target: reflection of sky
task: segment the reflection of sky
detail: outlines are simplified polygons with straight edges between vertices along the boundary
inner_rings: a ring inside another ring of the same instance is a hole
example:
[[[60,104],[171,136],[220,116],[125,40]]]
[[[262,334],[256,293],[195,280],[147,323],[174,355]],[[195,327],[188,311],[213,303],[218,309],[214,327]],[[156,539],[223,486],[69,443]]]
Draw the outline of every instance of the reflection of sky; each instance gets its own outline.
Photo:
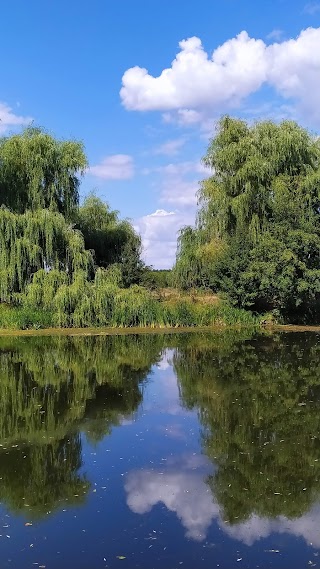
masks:
[[[296,537],[300,537],[315,547],[320,547],[320,504],[315,506],[307,513],[298,519],[290,520],[282,516],[272,520],[253,515],[246,521],[232,526],[222,520],[219,506],[215,501],[211,491],[206,483],[206,477],[214,472],[214,465],[204,456],[199,453],[199,447],[195,441],[194,423],[197,413],[186,410],[182,405],[176,377],[171,364],[173,354],[173,350],[166,350],[161,360],[154,369],[154,375],[150,377],[143,401],[143,414],[156,439],[164,437],[168,444],[168,438],[172,440],[173,453],[162,462],[161,468],[140,468],[129,471],[125,478],[125,488],[128,505],[131,511],[137,514],[146,514],[159,504],[163,504],[169,511],[174,512],[185,529],[187,537],[200,542],[206,539],[211,524],[215,521],[227,536],[250,546],[260,539],[269,537],[273,534],[289,534]]]
[[[186,411],[181,405],[180,396],[176,377],[171,363],[173,355],[173,350],[167,350],[165,351],[161,360],[154,368],[155,373],[153,377],[150,378],[148,388],[145,394],[143,404],[143,408],[145,412],[149,412],[165,413],[169,415],[186,415]]]
[[[159,503],[163,503],[167,509],[175,513],[186,530],[186,536],[200,542],[205,539],[209,528],[213,521],[217,522],[220,528],[230,537],[250,546],[257,540],[268,537],[273,533],[285,533],[304,538],[307,543],[316,547],[320,547],[320,504],[315,505],[312,510],[300,518],[292,520],[282,517],[271,520],[253,515],[245,522],[230,526],[221,519],[219,505],[214,501],[211,491],[205,481],[207,476],[212,470],[212,465],[203,455],[185,454],[172,459],[168,459],[161,470],[142,469],[129,472],[125,480],[125,488],[127,495],[127,504],[134,513],[143,514],[148,512]]]
[[[33,520],[27,504],[25,516],[19,516],[0,505],[0,569],[15,569],[44,565],[53,569],[116,567],[147,569],[167,569],[173,567],[213,569],[252,568],[300,569],[312,565],[309,560],[320,561],[320,554],[309,546],[320,547],[320,504],[314,506],[308,513],[296,520],[288,520],[283,517],[271,520],[253,516],[245,522],[232,526],[226,524],[220,512],[219,506],[206,483],[207,477],[215,473],[215,466],[201,452],[200,426],[196,410],[186,410],[181,402],[175,374],[170,362],[173,352],[167,351],[160,365],[155,365],[142,386],[143,400],[138,411],[129,416],[118,416],[119,425],[112,427],[111,433],[94,445],[82,435],[81,472],[89,481],[90,489],[81,507],[73,505],[73,501],[61,502],[56,511],[48,512],[43,520]]]

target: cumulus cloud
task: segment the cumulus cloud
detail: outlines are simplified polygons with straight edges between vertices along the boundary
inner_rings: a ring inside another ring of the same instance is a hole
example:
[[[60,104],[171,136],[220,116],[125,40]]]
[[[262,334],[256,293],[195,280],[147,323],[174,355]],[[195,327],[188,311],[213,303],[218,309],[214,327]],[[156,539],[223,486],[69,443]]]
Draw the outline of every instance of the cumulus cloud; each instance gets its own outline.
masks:
[[[89,169],[89,173],[94,176],[106,180],[124,180],[132,178],[134,175],[134,161],[132,156],[124,154],[118,154],[105,157],[99,164],[91,166]]]
[[[177,235],[180,228],[184,225],[193,223],[194,219],[193,213],[189,212],[183,212],[167,211],[163,209],[157,209],[154,213],[144,216],[136,221],[135,228],[141,234],[143,247],[143,256],[146,263],[160,269],[171,268],[175,259],[177,239]]]
[[[297,38],[267,45],[263,40],[251,38],[245,31],[222,44],[210,55],[206,53],[199,38],[193,37],[179,42],[180,50],[169,68],[163,70],[159,77],[152,77],[145,68],[133,67],[125,72],[122,79],[121,97],[123,104],[128,110],[164,112],[164,119],[169,121],[174,119],[189,124],[240,106],[248,96],[258,91],[265,85],[273,87],[276,93],[289,102],[293,101],[304,117],[315,120],[320,126],[320,110],[318,102],[320,97],[320,59],[318,55],[320,51],[320,28],[309,28],[302,31]],[[316,4],[310,10],[316,11]]]
[[[283,516],[273,519],[264,518],[253,515],[246,521],[231,526],[222,519],[219,505],[215,500],[205,481],[213,467],[206,457],[199,455],[189,455],[185,454],[174,459],[168,459],[160,470],[154,470],[148,469],[131,471],[127,476],[125,482],[125,488],[127,495],[127,504],[132,511],[138,514],[143,514],[148,512],[159,503],[163,503],[169,510],[176,513],[186,531],[186,536],[199,542],[204,540],[211,524],[216,521],[223,532],[250,547],[255,541],[266,538],[272,534],[287,534],[302,538],[309,544],[316,548],[320,548],[320,536],[319,532],[320,516],[320,504],[315,504],[309,512],[299,518],[293,519],[288,519]]]
[[[26,126],[32,122],[32,117],[25,117],[17,115],[14,113],[12,108],[5,103],[0,102],[0,134],[2,135],[11,128],[19,127],[22,126]]]

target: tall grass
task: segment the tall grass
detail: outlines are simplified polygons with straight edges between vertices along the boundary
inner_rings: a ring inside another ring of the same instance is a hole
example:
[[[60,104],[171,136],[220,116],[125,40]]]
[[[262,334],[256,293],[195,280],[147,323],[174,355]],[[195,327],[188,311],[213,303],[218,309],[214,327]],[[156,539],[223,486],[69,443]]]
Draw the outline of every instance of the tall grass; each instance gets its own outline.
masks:
[[[0,329],[11,329],[15,330],[36,329],[51,328],[54,324],[54,320],[53,315],[50,311],[46,311],[38,308],[3,305],[0,304]]]
[[[16,297],[17,306],[0,305],[0,328],[13,328],[17,329],[54,327],[116,327],[120,328],[135,327],[201,327],[217,325],[223,326],[238,325],[258,325],[260,320],[248,311],[237,309],[222,302],[204,303],[199,299],[190,297],[159,300],[148,289],[135,285],[127,289],[120,288],[113,273],[98,269],[94,282],[89,282],[83,272],[78,272],[70,286],[58,274],[38,272],[24,294]]]

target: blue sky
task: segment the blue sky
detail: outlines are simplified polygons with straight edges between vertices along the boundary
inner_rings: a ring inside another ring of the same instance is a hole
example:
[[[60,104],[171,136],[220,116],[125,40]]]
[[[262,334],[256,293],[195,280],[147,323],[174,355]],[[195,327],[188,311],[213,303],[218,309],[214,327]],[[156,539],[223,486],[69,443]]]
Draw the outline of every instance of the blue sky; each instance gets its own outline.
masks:
[[[197,182],[207,175],[200,163],[217,119],[224,112],[250,120],[265,118],[292,118],[316,132],[320,129],[320,2],[299,0],[196,0],[92,0],[88,2],[81,0],[3,0],[1,4],[1,27],[0,132],[6,135],[33,120],[60,138],[72,137],[84,141],[91,168],[82,183],[82,196],[93,189],[124,217],[129,217],[142,235],[147,262],[159,268],[172,266],[174,258],[177,232],[181,226],[195,221]]]

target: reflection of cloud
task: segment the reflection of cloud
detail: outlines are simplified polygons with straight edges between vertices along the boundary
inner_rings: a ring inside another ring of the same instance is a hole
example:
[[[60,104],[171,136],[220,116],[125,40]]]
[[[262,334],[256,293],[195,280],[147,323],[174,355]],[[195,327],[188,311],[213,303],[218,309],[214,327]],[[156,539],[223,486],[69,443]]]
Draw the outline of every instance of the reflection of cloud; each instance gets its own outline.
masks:
[[[127,476],[125,484],[125,489],[127,493],[127,504],[133,512],[140,514],[148,513],[157,503],[162,502],[170,511],[175,512],[187,531],[187,537],[200,541],[204,539],[213,518],[218,516],[218,506],[213,503],[210,491],[204,481],[206,475],[204,471],[208,471],[209,463],[206,459],[195,455],[194,460],[189,456],[179,459],[179,470],[176,463],[167,465],[166,471],[139,470],[130,472]]]
[[[175,512],[185,529],[187,537],[200,541],[204,540],[207,532],[212,522],[216,521],[221,529],[230,537],[250,546],[256,541],[267,537],[273,533],[285,533],[304,538],[306,542],[316,548],[320,548],[320,504],[316,504],[309,512],[297,519],[290,520],[282,516],[272,520],[253,515],[245,522],[230,526],[222,520],[219,506],[215,501],[205,481],[208,475],[212,470],[212,465],[203,455],[186,454],[175,458],[169,458],[161,470],[139,470],[131,471],[127,476],[125,482],[125,489],[127,493],[127,504],[132,511],[138,514],[148,513],[157,503],[162,502],[170,511]]]
[[[167,426],[159,425],[158,429],[157,427],[158,432],[160,432],[166,436],[176,440],[187,440],[188,436],[183,427],[181,424],[168,424]]]
[[[272,533],[287,533],[295,536],[304,538],[307,543],[311,544],[315,547],[320,547],[320,505],[317,504],[307,513],[299,518],[293,520],[289,520],[283,516],[272,520],[254,515],[247,521],[234,526],[226,526],[222,529],[233,538],[243,542],[247,545],[252,545],[256,540],[267,537]]]

